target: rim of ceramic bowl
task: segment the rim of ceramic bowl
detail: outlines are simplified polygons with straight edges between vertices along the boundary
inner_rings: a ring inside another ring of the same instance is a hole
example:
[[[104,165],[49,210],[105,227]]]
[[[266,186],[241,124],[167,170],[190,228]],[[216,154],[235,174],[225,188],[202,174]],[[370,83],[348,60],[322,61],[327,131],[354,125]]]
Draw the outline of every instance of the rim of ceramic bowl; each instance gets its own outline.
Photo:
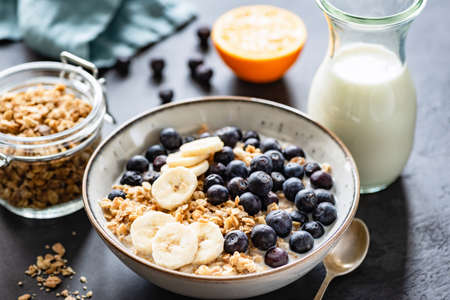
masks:
[[[198,281],[213,281],[218,283],[258,278],[286,270],[292,268],[301,263],[312,260],[322,252],[324,248],[334,245],[350,225],[356,213],[359,201],[360,193],[360,183],[359,176],[355,162],[350,152],[340,139],[333,133],[325,127],[309,118],[307,115],[294,108],[271,101],[252,97],[234,96],[208,96],[204,97],[189,98],[179,102],[162,105],[144,112],[130,119],[111,133],[97,148],[91,157],[86,167],[83,179],[83,201],[86,212],[90,221],[102,239],[122,254],[135,262],[154,270],[175,276],[176,277]],[[286,111],[306,120],[319,128],[334,140],[344,152],[345,156],[350,163],[353,180],[355,184],[351,208],[345,217],[344,221],[337,230],[335,234],[330,236],[317,248],[299,259],[280,267],[256,273],[251,274],[227,276],[215,276],[199,275],[172,270],[157,265],[133,253],[126,246],[112,238],[106,227],[102,226],[93,213],[88,199],[87,190],[89,174],[93,163],[106,145],[119,133],[140,119],[148,117],[152,115],[177,106],[181,106],[213,101],[229,101],[253,103],[260,105],[272,107]]]

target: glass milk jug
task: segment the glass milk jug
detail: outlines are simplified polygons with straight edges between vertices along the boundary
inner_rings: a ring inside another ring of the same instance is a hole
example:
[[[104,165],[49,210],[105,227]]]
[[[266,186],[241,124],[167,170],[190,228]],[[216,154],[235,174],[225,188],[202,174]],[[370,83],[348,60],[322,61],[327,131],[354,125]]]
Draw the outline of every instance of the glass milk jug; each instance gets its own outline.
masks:
[[[425,5],[426,0],[387,1],[383,0],[315,0],[324,12],[329,26],[330,38],[328,53],[316,73],[310,90],[308,102],[308,112],[312,118],[320,122],[339,136],[350,150],[356,162],[360,175],[362,193],[370,193],[384,189],[400,175],[407,161],[412,149],[416,118],[416,92],[406,64],[405,51],[405,38],[411,23]]]

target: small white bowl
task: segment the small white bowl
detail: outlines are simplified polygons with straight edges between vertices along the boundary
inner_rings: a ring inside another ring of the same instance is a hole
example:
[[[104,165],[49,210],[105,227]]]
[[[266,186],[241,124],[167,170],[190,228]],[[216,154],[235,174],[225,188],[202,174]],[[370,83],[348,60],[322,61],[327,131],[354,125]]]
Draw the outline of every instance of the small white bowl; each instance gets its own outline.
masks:
[[[100,236],[111,250],[129,267],[144,278],[161,287],[176,293],[197,298],[232,299],[249,297],[267,293],[285,286],[301,277],[322,261],[324,257],[337,242],[350,224],[356,212],[359,199],[359,178],[355,163],[349,151],[335,135],[297,110],[274,102],[251,98],[222,96],[195,99],[161,106],[143,113],[127,122],[103,141],[91,158],[87,166],[83,182],[83,194],[85,209],[90,220]],[[165,127],[175,127],[182,135],[196,132],[203,123],[211,129],[215,129],[228,125],[234,125],[246,130],[255,130],[264,135],[300,146],[306,151],[308,157],[320,162],[328,162],[332,167],[332,173],[335,180],[335,191],[338,214],[337,220],[329,226],[324,236],[316,241],[313,249],[287,265],[260,273],[246,275],[221,277],[193,275],[163,268],[135,255],[118,240],[108,229],[98,201],[108,194],[112,185],[124,170],[125,161],[133,155],[144,152],[147,147],[158,142],[160,130]]]

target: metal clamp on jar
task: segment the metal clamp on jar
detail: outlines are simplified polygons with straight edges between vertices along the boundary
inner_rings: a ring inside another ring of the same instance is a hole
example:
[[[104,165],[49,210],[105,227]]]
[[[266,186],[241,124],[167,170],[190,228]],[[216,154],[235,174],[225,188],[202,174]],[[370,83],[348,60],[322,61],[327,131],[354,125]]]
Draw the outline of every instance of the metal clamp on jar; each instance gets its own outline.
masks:
[[[106,112],[107,108],[105,94],[103,88],[105,82],[103,78],[98,79],[98,70],[94,64],[67,52],[61,52],[61,62],[53,62],[47,61],[26,63],[12,67],[0,72],[0,97],[8,93],[14,94],[39,88],[50,89],[58,85],[64,85],[67,92],[90,104],[91,110],[87,116],[72,127],[65,130],[47,135],[29,137],[10,134],[0,133],[0,203],[9,210],[23,217],[45,219],[67,215],[79,209],[83,206],[81,199],[81,186],[84,169],[91,155],[101,139],[101,130],[104,119],[114,123],[114,119]],[[88,69],[90,73],[82,68]]]

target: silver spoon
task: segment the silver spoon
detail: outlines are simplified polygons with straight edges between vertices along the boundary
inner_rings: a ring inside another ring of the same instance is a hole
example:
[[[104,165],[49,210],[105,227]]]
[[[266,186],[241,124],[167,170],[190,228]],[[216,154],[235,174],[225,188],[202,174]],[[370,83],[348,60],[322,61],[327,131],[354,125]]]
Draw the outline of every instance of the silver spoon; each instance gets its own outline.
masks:
[[[344,234],[342,238],[332,250],[328,253],[323,262],[326,269],[326,276],[314,299],[314,300],[318,300],[322,299],[326,289],[333,278],[350,273],[360,265],[366,256],[369,246],[369,240],[370,240],[368,228],[361,219],[355,218],[352,222],[350,226]]]

